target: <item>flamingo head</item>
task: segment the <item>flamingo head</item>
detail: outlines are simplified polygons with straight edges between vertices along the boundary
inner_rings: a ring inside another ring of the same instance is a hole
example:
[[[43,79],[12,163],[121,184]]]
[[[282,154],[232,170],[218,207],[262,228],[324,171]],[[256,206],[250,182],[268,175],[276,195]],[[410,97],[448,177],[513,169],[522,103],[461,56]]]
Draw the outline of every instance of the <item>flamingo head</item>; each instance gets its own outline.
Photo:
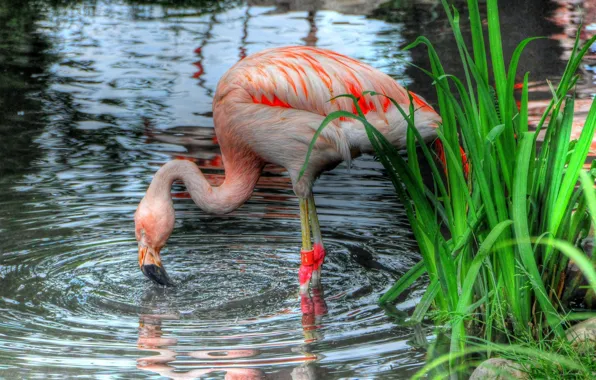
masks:
[[[141,270],[149,279],[158,284],[164,286],[174,286],[161,262],[160,252],[173,230],[175,217],[171,199],[167,199],[162,201],[146,197],[140,203],[135,214],[135,233],[138,244],[139,263]]]

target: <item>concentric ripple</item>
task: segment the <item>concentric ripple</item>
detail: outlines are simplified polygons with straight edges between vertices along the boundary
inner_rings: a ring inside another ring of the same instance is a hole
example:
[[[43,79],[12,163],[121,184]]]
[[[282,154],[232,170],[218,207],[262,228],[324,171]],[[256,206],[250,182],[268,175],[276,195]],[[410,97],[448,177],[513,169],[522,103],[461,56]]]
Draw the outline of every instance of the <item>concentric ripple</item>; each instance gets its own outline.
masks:
[[[275,7],[246,6],[236,1],[200,2],[208,8],[167,8],[110,1],[51,8],[23,9],[20,35],[31,37],[10,49],[7,70],[19,91],[0,93],[2,104],[14,104],[15,114],[1,111],[0,131],[9,131],[14,139],[0,154],[0,179],[0,378],[130,378],[166,376],[172,378],[283,378],[302,379],[406,377],[422,365],[425,351],[412,342],[413,332],[377,306],[378,296],[418,259],[405,216],[379,164],[369,157],[357,160],[350,169],[343,166],[323,176],[314,188],[327,254],[323,272],[323,288],[304,298],[298,294],[299,239],[298,201],[292,194],[289,179],[280,168],[267,167],[250,201],[230,216],[208,216],[197,208],[180,185],[173,186],[177,219],[174,233],[161,257],[177,287],[164,289],[153,286],[139,271],[132,217],[155,169],[174,156],[195,161],[214,184],[222,181],[222,162],[212,127],[211,98],[220,75],[243,55],[276,45],[314,43],[360,58],[404,80],[399,53],[384,54],[390,46],[401,44],[401,26],[328,10],[310,16],[303,8],[284,13]],[[419,294],[415,292],[398,305],[399,310],[411,309]]]
[[[349,374],[359,372],[342,366],[352,363],[373,374],[387,372],[397,362],[418,366],[406,342],[409,332],[396,326],[376,305],[378,295],[414,256],[396,257],[395,247],[387,246],[375,234],[380,230],[354,232],[362,237],[328,238],[322,290],[301,298],[297,293],[298,241],[286,234],[282,234],[250,235],[187,234],[184,228],[175,232],[172,242],[163,253],[163,260],[177,287],[165,289],[153,286],[137,268],[135,240],[121,238],[91,241],[92,234],[78,233],[71,244],[57,240],[29,254],[27,249],[3,255],[1,269],[0,316],[0,354],[3,358],[3,367],[29,371],[33,374],[87,371],[131,373],[141,370],[176,378],[182,372],[188,377],[223,374],[260,377],[288,373],[314,379],[327,367]],[[231,217],[220,224],[233,223],[250,231],[251,218],[238,222]],[[276,218],[274,223],[289,224],[287,231],[297,231],[298,220],[284,221]],[[321,205],[323,215],[334,209]],[[209,243],[197,243],[208,237]],[[325,236],[339,236],[330,231]],[[382,253],[390,250],[391,256]]]

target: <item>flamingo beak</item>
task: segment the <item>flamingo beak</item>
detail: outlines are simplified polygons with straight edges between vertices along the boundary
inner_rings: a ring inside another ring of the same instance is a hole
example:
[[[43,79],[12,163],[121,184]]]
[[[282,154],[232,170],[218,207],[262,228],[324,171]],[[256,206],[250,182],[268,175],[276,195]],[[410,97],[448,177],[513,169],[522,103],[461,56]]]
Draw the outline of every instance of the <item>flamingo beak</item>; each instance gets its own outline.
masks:
[[[152,248],[139,245],[139,263],[142,273],[155,283],[162,286],[169,287],[174,286],[173,280],[171,280],[161,262],[158,248]]]

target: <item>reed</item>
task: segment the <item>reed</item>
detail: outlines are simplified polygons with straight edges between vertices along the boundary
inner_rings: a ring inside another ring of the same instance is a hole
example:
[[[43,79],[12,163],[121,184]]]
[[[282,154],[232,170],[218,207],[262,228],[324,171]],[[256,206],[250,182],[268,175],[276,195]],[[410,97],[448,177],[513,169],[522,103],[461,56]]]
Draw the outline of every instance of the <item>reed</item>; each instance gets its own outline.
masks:
[[[334,112],[326,118],[313,138],[311,149],[320,132],[332,121],[341,117],[354,119],[362,123],[404,206],[423,259],[401,277],[380,299],[380,304],[390,304],[424,274],[428,275],[429,285],[410,318],[419,323],[430,312],[437,323],[450,326],[450,366],[458,366],[460,355],[469,349],[472,336],[487,342],[513,342],[515,337],[563,339],[568,318],[573,318],[561,300],[565,291],[563,284],[568,261],[572,260],[579,266],[592,287],[596,286],[596,274],[592,261],[577,247],[580,240],[586,237],[596,212],[594,189],[595,166],[585,173],[583,169],[596,128],[596,107],[593,103],[580,136],[577,140],[570,140],[574,112],[576,73],[583,57],[596,38],[579,47],[579,33],[569,61],[558,85],[552,88],[552,98],[534,131],[528,127],[528,72],[524,75],[520,104],[513,96],[518,63],[525,46],[536,38],[528,38],[519,44],[507,66],[503,57],[497,0],[487,0],[488,24],[488,42],[484,37],[477,0],[468,0],[472,46],[466,46],[460,27],[458,10],[441,0],[456,40],[464,71],[464,78],[445,73],[439,57],[428,38],[420,37],[406,48],[426,47],[431,70],[420,69],[433,79],[442,122],[437,132],[445,153],[445,164],[442,168],[415,128],[414,109],[404,110],[392,99],[393,103],[408,121],[407,142],[407,160],[370,124],[352,96],[358,114],[341,111]],[[425,159],[432,174],[431,185],[424,181],[418,159]],[[470,171],[466,177],[460,153],[460,144],[465,151]],[[544,137],[541,143],[537,140],[540,132]]]

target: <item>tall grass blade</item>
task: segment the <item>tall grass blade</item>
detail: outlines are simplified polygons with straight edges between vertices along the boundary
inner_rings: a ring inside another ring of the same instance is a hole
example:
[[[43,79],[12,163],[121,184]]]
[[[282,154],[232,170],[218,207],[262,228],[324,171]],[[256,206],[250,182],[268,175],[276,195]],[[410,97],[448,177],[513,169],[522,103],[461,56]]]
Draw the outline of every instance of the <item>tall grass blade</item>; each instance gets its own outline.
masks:
[[[520,258],[541,308],[545,314],[547,321],[551,327],[558,335],[562,336],[563,332],[559,316],[549,298],[545,287],[542,281],[530,242],[530,235],[528,226],[527,211],[527,194],[528,190],[527,183],[527,176],[530,159],[533,146],[533,133],[526,132],[521,139],[516,162],[514,187],[512,197],[513,216],[515,236],[518,242],[517,244]],[[529,315],[527,307],[523,307],[521,315],[520,328],[527,325],[529,321]]]
[[[396,299],[426,272],[425,264],[422,260],[416,264],[402,276],[398,280],[388,291],[384,293],[382,297],[379,299],[379,303],[382,304],[393,302]]]

